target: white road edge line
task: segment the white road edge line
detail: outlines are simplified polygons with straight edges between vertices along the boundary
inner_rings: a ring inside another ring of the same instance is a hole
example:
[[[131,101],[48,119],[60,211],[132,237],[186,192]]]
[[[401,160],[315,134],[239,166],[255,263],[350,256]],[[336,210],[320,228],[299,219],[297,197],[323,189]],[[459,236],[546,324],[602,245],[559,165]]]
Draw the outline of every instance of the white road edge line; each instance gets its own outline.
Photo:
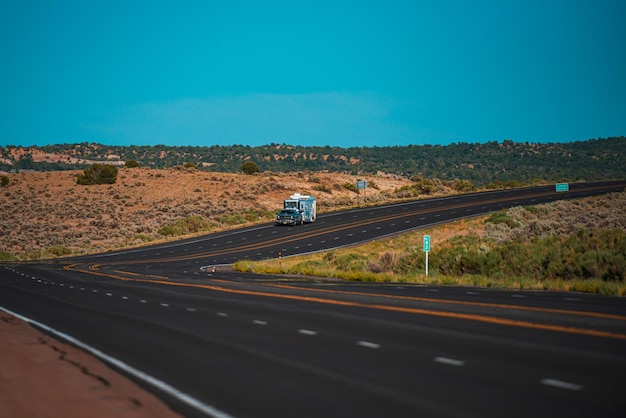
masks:
[[[59,331],[44,324],[19,314],[0,306],[1,310],[30,324],[38,327],[84,350],[106,362],[141,380],[151,386],[167,394],[205,414],[215,418],[233,418],[233,416],[226,413],[191,396],[160,380],[129,365],[114,357],[110,356],[99,350],[69,335]]]
[[[433,361],[444,364],[458,367],[463,366],[465,365],[465,361],[446,357],[445,357],[438,356],[433,359]]]
[[[572,391],[581,391],[583,388],[583,386],[578,384],[573,383],[550,378],[543,378],[540,383],[544,385]]]

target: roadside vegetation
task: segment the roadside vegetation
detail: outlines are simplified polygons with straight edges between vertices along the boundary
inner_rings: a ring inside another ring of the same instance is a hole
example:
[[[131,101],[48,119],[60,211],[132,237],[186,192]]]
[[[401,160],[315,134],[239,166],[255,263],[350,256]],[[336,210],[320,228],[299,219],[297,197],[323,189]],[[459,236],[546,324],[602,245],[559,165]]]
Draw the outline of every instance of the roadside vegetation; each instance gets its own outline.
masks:
[[[305,256],[289,257],[258,262],[241,261],[235,264],[236,269],[258,273],[300,275],[337,278],[349,280],[385,282],[464,285],[498,288],[564,290],[615,295],[626,295],[626,192],[581,200],[556,202],[552,204],[530,207],[519,207],[430,229],[417,231],[356,247],[327,251]],[[425,255],[422,248],[422,239],[425,234],[431,235],[432,248],[429,254],[429,276],[425,276]]]

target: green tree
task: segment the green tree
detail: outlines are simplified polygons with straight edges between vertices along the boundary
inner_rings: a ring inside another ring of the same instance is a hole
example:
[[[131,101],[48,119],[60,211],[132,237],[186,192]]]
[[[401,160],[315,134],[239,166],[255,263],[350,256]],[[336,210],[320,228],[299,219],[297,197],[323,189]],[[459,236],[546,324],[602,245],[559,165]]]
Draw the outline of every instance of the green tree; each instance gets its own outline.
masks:
[[[78,175],[77,184],[83,185],[104,184],[112,184],[116,183],[118,171],[118,168],[112,165],[102,164],[94,164],[85,170],[83,174]]]
[[[256,163],[255,163],[251,161],[247,161],[241,165],[241,168],[242,172],[248,175],[252,175],[260,172],[260,170]]]
[[[135,160],[129,160],[125,162],[125,167],[128,168],[136,168],[140,167],[140,164]]]

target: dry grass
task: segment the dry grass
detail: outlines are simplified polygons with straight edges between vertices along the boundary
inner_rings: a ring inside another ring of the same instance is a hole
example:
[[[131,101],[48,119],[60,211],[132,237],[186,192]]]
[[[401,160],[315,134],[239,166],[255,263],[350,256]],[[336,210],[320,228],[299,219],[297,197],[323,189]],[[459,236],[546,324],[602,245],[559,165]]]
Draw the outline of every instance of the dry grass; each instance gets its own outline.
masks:
[[[242,174],[205,172],[181,169],[154,170],[141,168],[121,168],[116,185],[76,185],[76,176],[81,172],[25,172],[9,175],[10,186],[0,188],[0,251],[22,258],[50,257],[63,254],[79,254],[105,251],[166,239],[158,233],[160,228],[190,216],[201,216],[215,228],[230,227],[234,221],[227,216],[247,213],[246,221],[269,220],[282,205],[283,199],[296,192],[314,195],[318,201],[318,210],[322,212],[357,203],[357,194],[341,186],[363,178],[376,186],[367,190],[368,201],[387,201],[395,197],[394,190],[412,183],[407,179],[384,175],[364,177],[333,173],[263,173],[252,176]]]

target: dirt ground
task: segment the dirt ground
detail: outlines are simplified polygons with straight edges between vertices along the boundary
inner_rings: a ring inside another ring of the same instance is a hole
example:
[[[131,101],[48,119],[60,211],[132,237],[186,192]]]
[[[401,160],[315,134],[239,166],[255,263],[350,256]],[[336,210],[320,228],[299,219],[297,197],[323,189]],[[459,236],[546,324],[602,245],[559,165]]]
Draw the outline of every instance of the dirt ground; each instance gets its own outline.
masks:
[[[120,168],[115,184],[85,186],[75,184],[79,171],[47,172],[23,172],[9,175],[9,185],[0,189],[0,250],[26,259],[49,258],[58,255],[80,254],[106,251],[136,245],[143,245],[167,238],[159,234],[160,228],[190,216],[201,216],[217,229],[236,225],[240,222],[232,218],[235,214],[253,222],[255,214],[276,212],[282,208],[283,200],[295,193],[317,197],[318,213],[358,205],[366,197],[370,202],[385,201],[398,189],[412,183],[407,179],[381,173],[369,176],[356,176],[340,173],[315,172],[297,173],[260,173],[256,175],[229,173],[218,173],[181,169],[156,170],[140,168]],[[357,194],[344,186],[354,185],[358,179],[369,181],[368,191]]]
[[[168,418],[181,417],[163,402],[128,379],[115,372],[97,359],[72,346],[60,342],[39,332],[23,321],[0,310],[0,417],[39,418],[82,418],[86,417],[95,418]]]

